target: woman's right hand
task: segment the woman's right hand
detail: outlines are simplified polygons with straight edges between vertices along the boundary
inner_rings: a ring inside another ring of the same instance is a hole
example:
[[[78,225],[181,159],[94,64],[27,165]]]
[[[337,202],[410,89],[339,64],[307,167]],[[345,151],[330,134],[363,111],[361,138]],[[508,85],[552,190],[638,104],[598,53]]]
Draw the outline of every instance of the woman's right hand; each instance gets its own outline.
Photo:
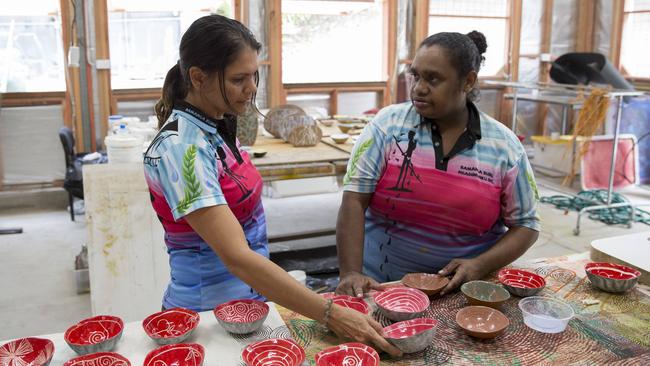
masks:
[[[343,294],[358,297],[362,297],[370,290],[382,290],[385,288],[373,279],[358,272],[349,272],[342,276],[339,284],[335,292],[338,294]]]
[[[369,316],[354,310],[333,304],[327,324],[328,328],[335,332],[339,337],[350,340],[367,344],[380,349],[395,357],[399,357],[403,354],[399,349],[389,343],[382,335],[382,329],[381,325]]]

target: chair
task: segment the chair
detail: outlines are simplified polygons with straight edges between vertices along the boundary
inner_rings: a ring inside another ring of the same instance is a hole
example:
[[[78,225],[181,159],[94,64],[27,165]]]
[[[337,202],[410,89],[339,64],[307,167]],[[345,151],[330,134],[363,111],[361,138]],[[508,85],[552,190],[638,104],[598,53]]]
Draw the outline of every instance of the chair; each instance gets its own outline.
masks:
[[[65,178],[63,187],[68,192],[70,209],[71,220],[75,221],[74,215],[73,196],[82,199],[84,198],[83,187],[82,164],[83,165],[81,158],[87,153],[75,154],[74,147],[75,143],[73,133],[71,129],[67,127],[63,127],[59,129],[59,135],[63,148],[65,154],[66,168]]]

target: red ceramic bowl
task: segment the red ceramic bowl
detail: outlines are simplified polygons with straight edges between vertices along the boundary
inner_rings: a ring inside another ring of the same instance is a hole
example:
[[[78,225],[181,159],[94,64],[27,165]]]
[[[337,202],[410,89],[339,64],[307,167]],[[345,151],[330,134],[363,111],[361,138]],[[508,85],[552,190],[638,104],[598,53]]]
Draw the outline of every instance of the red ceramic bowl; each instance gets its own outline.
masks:
[[[204,347],[198,344],[173,344],[160,347],[148,353],[144,361],[143,366],[200,366],[203,364],[204,356]]]
[[[35,338],[31,337],[14,340],[5,344],[0,347],[0,366],[47,366],[50,362],[54,353],[54,346],[53,342],[47,339]]]
[[[83,320],[77,324],[69,328],[64,335],[64,339],[68,344],[77,354],[82,355],[99,352],[108,352],[113,350],[121,337],[124,326],[123,322],[120,318],[113,316],[102,315]]]
[[[234,300],[218,305],[213,312],[218,321],[225,330],[231,333],[238,334],[246,334],[251,333],[259,329],[263,324],[269,312],[269,306],[265,303],[261,301],[248,299],[242,299],[240,300]]]
[[[634,287],[638,281],[641,274],[639,271],[627,266],[603,262],[593,262],[586,264],[585,271],[592,284],[604,291],[616,293],[624,292]]]
[[[297,366],[302,364],[305,359],[305,353],[304,349],[292,340],[286,339],[266,339],[249,345],[242,351],[242,358],[247,366]]]
[[[546,283],[543,277],[528,271],[517,269],[502,269],[498,274],[499,280],[508,291],[512,294],[521,297],[525,297],[534,295],[541,291],[545,287]]]
[[[318,352],[315,356],[316,366],[344,366],[348,365],[353,366],[375,366],[379,365],[379,355],[374,349],[364,344],[358,343],[346,343],[331,347]]]
[[[153,314],[146,318],[142,323],[145,333],[159,345],[163,345],[183,342],[186,339],[192,334],[198,325],[200,318],[199,314],[191,310],[183,308],[174,308]]]
[[[63,366],[132,366],[129,360],[119,354],[110,352],[100,352],[78,357],[70,360],[66,362]]]
[[[418,318],[395,323],[383,328],[384,337],[392,344],[405,353],[412,353],[421,351],[431,345],[436,333],[437,320],[428,318]]]
[[[370,306],[361,298],[357,298],[352,296],[346,295],[336,295],[332,297],[333,303],[343,307],[349,308],[355,310],[364,314],[370,314],[371,310]]]
[[[373,296],[375,302],[383,314],[388,318],[395,321],[401,321],[415,318],[422,317],[430,304],[428,296],[420,290],[406,287],[395,287],[376,292]]]

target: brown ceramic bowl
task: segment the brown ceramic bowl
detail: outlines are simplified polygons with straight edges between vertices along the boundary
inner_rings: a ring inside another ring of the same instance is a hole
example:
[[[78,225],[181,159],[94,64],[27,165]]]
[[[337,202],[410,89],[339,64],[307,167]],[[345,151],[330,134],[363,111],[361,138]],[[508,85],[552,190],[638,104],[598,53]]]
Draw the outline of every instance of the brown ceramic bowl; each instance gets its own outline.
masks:
[[[420,273],[411,273],[404,276],[401,281],[405,286],[418,289],[430,296],[438,293],[449,283],[449,279],[445,277],[434,274]]]
[[[510,298],[510,293],[500,285],[485,281],[471,281],[461,285],[461,291],[465,296],[470,305],[481,306],[486,306],[494,308],[498,308],[503,303]]]
[[[508,319],[504,314],[497,310],[489,307],[481,306],[468,306],[458,311],[456,315],[456,322],[468,335],[483,339],[495,338],[504,332],[510,323]]]

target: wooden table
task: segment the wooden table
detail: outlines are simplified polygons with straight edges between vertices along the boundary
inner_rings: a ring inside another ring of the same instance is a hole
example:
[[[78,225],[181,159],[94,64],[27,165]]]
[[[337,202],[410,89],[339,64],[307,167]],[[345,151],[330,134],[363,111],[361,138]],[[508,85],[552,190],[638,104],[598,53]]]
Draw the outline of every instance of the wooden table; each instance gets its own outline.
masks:
[[[455,318],[456,312],[467,305],[464,296],[458,292],[442,297],[433,297],[427,316],[438,320],[437,334],[430,347],[423,351],[394,360],[383,354],[381,365],[564,365],[572,364],[583,365],[650,365],[650,288],[639,286],[623,295],[610,294],[594,289],[585,277],[583,267],[588,260],[588,252],[578,255],[517,264],[517,268],[527,268],[545,277],[548,285],[539,295],[557,298],[570,304],[577,313],[565,331],[558,334],[544,334],[528,328],[524,323],[518,305],[520,298],[513,296],[500,309],[510,320],[511,324],[504,334],[492,340],[480,340],[469,337],[456,325]],[[308,359],[313,360],[314,353],[340,342],[333,334],[324,332],[318,324],[284,308],[277,308],[296,341],[305,347]],[[375,318],[383,325],[391,323],[375,311]],[[586,305],[596,300],[596,305]],[[497,281],[493,276],[487,280]]]
[[[650,231],[631,234],[596,240],[591,243],[591,259],[600,262],[611,262],[621,264],[635,268],[642,273],[639,282],[646,285],[650,285]]]

